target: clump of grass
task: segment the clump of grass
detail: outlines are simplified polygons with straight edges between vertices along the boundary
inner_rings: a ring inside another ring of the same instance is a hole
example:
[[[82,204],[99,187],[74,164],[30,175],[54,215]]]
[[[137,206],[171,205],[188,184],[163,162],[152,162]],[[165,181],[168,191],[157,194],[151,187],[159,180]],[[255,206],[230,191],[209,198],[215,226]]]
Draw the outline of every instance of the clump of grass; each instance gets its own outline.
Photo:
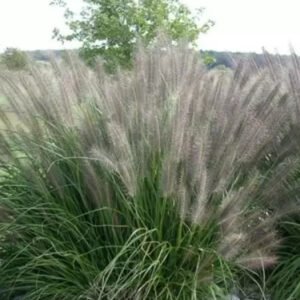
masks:
[[[1,133],[1,204],[0,295],[8,299],[19,294],[25,299],[221,299],[237,285],[236,273],[241,270],[246,272],[271,266],[276,262],[275,250],[278,242],[274,226],[277,217],[283,212],[274,211],[274,204],[288,200],[285,182],[295,166],[294,148],[281,149],[281,142],[286,136],[286,125],[289,120],[287,96],[267,73],[247,74],[241,64],[234,73],[207,72],[196,54],[184,45],[171,46],[167,43],[159,43],[151,49],[139,49],[133,71],[120,72],[113,77],[103,74],[101,66],[93,72],[75,58],[70,58],[67,65],[55,61],[49,70],[32,65],[29,73],[0,73],[0,87],[18,120],[15,124],[2,111],[1,118],[6,127]]]

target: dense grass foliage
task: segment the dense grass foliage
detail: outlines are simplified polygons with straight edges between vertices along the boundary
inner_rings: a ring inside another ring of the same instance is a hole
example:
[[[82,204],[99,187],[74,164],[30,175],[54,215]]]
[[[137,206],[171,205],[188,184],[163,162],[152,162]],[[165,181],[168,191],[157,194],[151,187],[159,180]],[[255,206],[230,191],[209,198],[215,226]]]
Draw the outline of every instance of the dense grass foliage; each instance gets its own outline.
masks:
[[[276,266],[268,279],[273,298],[276,300],[284,299],[291,300],[300,298],[300,220],[299,215],[293,217],[288,220],[281,222],[281,229],[284,239],[280,248],[279,255],[280,253],[280,258],[279,262]]]
[[[290,113],[297,109],[297,98],[290,91],[288,72],[278,79],[268,71],[249,71],[248,67],[240,65],[235,72],[206,71],[196,53],[184,46],[171,46],[166,42],[147,50],[141,47],[138,52],[134,69],[129,72],[120,72],[113,77],[104,74],[101,67],[92,71],[75,58],[70,58],[67,63],[54,62],[49,69],[32,65],[29,72],[1,72],[0,77],[0,90],[9,104],[5,109],[17,116],[18,122],[12,122],[3,108],[1,118],[5,128],[1,132],[0,140],[1,152],[0,297],[7,299],[20,295],[25,299],[222,299],[239,286],[237,273],[248,274],[274,265],[277,260],[278,236],[275,229],[276,220],[291,209],[299,185],[287,187],[286,183],[296,168],[298,144],[291,136],[297,125]]]

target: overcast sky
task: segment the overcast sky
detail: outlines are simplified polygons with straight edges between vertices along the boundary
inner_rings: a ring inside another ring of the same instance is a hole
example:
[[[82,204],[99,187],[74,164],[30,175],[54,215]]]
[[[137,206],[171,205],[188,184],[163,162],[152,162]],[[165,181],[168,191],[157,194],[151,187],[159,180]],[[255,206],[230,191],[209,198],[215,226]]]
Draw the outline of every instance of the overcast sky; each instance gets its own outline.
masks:
[[[192,8],[203,7],[207,8],[203,17],[213,19],[216,23],[215,27],[206,35],[201,37],[199,41],[200,48],[205,49],[237,51],[251,51],[260,52],[263,46],[271,52],[276,51],[287,54],[289,47],[291,43],[299,54],[300,52],[300,0],[186,0],[181,0]],[[0,50],[10,47],[16,47],[24,50],[43,49],[71,48],[79,45],[75,43],[68,43],[63,46],[58,42],[51,39],[53,27],[64,28],[64,21],[61,9],[49,6],[49,0],[0,0]],[[69,0],[75,9],[80,7],[82,0]]]

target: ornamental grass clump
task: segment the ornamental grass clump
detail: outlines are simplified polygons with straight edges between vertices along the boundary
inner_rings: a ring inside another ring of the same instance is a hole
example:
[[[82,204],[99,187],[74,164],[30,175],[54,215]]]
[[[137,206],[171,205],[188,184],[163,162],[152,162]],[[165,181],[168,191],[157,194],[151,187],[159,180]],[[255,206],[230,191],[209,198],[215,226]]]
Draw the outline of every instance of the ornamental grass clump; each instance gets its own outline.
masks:
[[[133,71],[119,71],[115,76],[104,74],[100,65],[92,71],[71,55],[67,63],[54,61],[51,68],[42,68],[33,64],[28,72],[0,72],[0,92],[5,95],[6,104],[1,113],[1,167],[0,202],[1,208],[0,297],[7,300],[19,295],[25,299],[222,299],[238,285],[237,272],[251,272],[274,264],[277,258],[275,254],[278,238],[274,228],[275,220],[285,211],[274,209],[279,203],[288,210],[291,193],[284,185],[297,164],[295,143],[283,143],[289,131],[290,111],[294,104],[285,91],[267,72],[247,72],[241,63],[235,72],[206,71],[197,55],[184,44],[172,46],[165,42],[159,42],[150,49],[139,48]]]

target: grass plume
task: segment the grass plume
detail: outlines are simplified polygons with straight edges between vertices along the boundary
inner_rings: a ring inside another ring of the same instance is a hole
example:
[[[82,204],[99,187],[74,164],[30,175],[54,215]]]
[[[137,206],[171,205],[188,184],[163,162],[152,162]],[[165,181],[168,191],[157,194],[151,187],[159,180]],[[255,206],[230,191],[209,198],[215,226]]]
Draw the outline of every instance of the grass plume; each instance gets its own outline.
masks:
[[[214,299],[223,297],[237,284],[236,275],[237,270],[251,271],[273,265],[277,259],[275,252],[279,240],[273,226],[280,213],[274,209],[275,205],[284,203],[286,208],[293,198],[285,183],[295,168],[297,159],[295,143],[283,143],[290,135],[291,119],[289,113],[297,103],[283,86],[266,71],[248,73],[245,64],[240,64],[234,72],[206,71],[196,53],[183,44],[172,46],[163,41],[148,49],[140,47],[136,55],[135,65],[132,71],[120,71],[115,76],[105,75],[100,64],[94,71],[72,56],[67,63],[54,61],[49,69],[31,64],[29,72],[1,72],[0,77],[0,89],[8,103],[1,113],[2,127],[0,139],[1,159],[1,203],[0,296],[8,298],[19,295],[26,299]],[[14,115],[12,122],[6,110]]]

